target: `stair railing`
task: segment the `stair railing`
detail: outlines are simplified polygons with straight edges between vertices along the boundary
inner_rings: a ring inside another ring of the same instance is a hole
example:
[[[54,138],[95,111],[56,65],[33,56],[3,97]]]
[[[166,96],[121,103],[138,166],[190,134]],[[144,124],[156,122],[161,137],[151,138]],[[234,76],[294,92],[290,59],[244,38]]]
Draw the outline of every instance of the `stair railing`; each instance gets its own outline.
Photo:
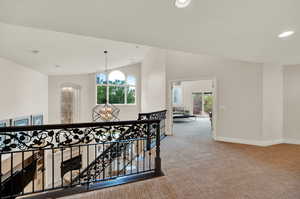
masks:
[[[138,120],[136,121],[124,121],[112,122],[90,123],[67,124],[34,126],[14,127],[4,127],[0,128],[0,136],[4,136],[4,140],[0,145],[0,198],[11,198],[29,195],[43,193],[55,190],[62,190],[70,188],[83,187],[87,189],[105,187],[108,180],[112,185],[123,184],[128,179],[144,179],[145,176],[152,177],[161,175],[160,140],[160,120]],[[144,150],[149,139],[156,139],[156,148],[149,151]],[[21,179],[21,183],[15,183],[17,179]],[[127,165],[125,170],[122,169]]]

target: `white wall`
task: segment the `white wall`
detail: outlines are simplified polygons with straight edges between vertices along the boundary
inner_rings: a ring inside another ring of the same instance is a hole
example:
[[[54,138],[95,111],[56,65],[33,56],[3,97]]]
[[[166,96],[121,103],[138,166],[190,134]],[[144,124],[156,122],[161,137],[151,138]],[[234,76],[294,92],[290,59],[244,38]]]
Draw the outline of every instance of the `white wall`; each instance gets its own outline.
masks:
[[[67,83],[75,84],[80,86],[80,117],[80,122],[92,122],[92,109],[96,104],[96,81],[95,74],[83,74],[81,75],[57,76],[49,76],[49,122],[54,123],[60,123],[60,89],[62,84]],[[140,64],[136,64],[127,66],[116,69],[121,71],[129,75],[134,75],[137,79],[137,101],[136,105],[116,105],[120,110],[120,114],[119,116],[120,120],[136,120],[140,111],[140,75]]]
[[[217,110],[217,135],[219,139],[225,139],[233,141],[241,141],[246,140],[249,142],[254,143],[261,140],[262,136],[262,66],[258,64],[243,62],[203,55],[197,55],[174,51],[167,51],[166,64],[167,81],[169,82],[175,80],[194,80],[206,78],[217,78],[217,102],[218,106]]]
[[[283,136],[286,142],[291,143],[300,144],[300,109],[300,65],[297,65],[293,66],[285,66],[284,69],[284,131]]]
[[[274,143],[278,143],[282,142],[283,136],[283,72],[281,64],[268,63],[263,65],[263,107],[262,105],[263,111],[263,117],[262,126],[263,140],[273,140]]]
[[[162,110],[166,109],[166,70],[165,66],[166,60],[165,61],[166,55],[166,51],[161,49],[153,48],[147,53],[142,63],[141,75],[142,83],[141,89],[142,93],[141,94],[142,102],[141,106],[142,112],[150,112]]]
[[[45,123],[47,123],[48,117],[48,77],[45,75],[38,72],[5,59],[0,58],[0,85],[1,89],[0,106],[0,120],[8,119],[23,116],[27,116],[33,114],[38,114],[43,113],[44,117]]]
[[[93,102],[92,98],[93,94],[92,92],[97,90],[93,90],[92,83],[93,85],[92,79],[95,75],[87,74],[81,75],[59,76],[49,76],[49,123],[56,124],[61,123],[60,107],[61,97],[61,86],[66,83],[74,84],[80,86],[80,96],[79,119],[80,120],[76,122],[91,122],[91,115],[92,115],[91,111],[93,106],[92,102]]]

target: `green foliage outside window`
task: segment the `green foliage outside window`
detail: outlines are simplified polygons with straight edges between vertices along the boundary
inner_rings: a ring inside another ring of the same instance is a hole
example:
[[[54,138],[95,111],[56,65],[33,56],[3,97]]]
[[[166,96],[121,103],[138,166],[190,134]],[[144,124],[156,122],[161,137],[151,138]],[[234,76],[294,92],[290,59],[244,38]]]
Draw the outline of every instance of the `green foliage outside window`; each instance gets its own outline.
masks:
[[[136,86],[135,88],[136,81],[134,76],[129,75],[126,80],[125,76],[126,77],[122,72],[118,71],[114,71],[112,72],[111,72],[108,79],[108,83],[109,85],[106,85],[107,81],[107,75],[102,73],[96,75],[97,93],[97,104],[105,104],[107,100],[107,96],[106,92],[108,91],[108,99],[110,104],[135,104],[136,102]]]
[[[125,102],[125,87],[110,86],[109,89],[109,103],[112,104],[124,104]]]
[[[135,104],[135,88],[133,87],[128,87],[127,90],[127,104]]]
[[[97,86],[97,104],[105,104],[106,102],[106,86]]]
[[[116,85],[125,85],[126,81],[121,80],[117,80],[113,81],[109,80],[109,84]]]
[[[212,112],[213,100],[213,99],[212,95],[205,95],[204,98],[204,111],[207,113]]]

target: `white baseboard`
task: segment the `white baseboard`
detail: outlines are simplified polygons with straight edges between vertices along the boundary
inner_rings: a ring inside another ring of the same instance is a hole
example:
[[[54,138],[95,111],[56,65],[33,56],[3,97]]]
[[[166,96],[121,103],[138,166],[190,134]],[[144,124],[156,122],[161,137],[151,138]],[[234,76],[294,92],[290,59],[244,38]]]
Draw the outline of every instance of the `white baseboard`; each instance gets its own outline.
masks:
[[[291,144],[300,145],[300,139],[285,139],[284,138],[283,143],[287,144]]]
[[[273,145],[280,144],[284,143],[282,139],[276,140],[269,140],[265,141],[255,140],[251,140],[236,138],[217,137],[213,138],[217,141],[233,143],[244,144],[249,145],[262,146],[264,147]],[[299,143],[300,145],[300,142]]]

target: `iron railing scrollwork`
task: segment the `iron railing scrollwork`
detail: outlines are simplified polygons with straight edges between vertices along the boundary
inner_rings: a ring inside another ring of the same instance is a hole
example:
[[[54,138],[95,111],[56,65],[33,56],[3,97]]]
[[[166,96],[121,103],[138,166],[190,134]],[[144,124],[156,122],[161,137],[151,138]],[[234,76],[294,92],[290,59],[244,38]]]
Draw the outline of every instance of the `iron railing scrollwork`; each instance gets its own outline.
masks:
[[[160,157],[157,157],[160,153],[160,131],[160,120],[150,120],[127,121],[92,123],[87,123],[33,126],[15,127],[6,127],[0,128],[0,136],[4,135],[4,140],[0,145],[0,198],[11,198],[36,193],[42,193],[47,191],[84,185],[88,187],[93,184],[115,179],[119,177],[144,173],[152,173],[156,175],[161,175],[160,161]],[[156,148],[151,150],[145,150],[149,139],[156,140]],[[20,178],[22,183],[15,184]]]
[[[96,157],[94,161],[76,177],[73,181],[76,182],[80,179],[83,178],[88,181],[99,178],[102,173],[103,173],[104,169],[108,167],[115,159],[121,155],[123,151],[126,151],[126,148],[131,144],[125,141],[137,139],[135,140],[142,139],[151,139],[156,137],[156,128],[157,130],[159,124],[157,123],[148,123],[146,124],[130,126],[125,126],[127,127],[122,130],[126,130],[124,132],[119,135],[119,137],[114,140],[109,147],[104,150],[100,155]]]
[[[131,139],[141,137],[147,137],[147,123],[137,123],[135,120],[133,124],[122,124],[122,122],[113,122],[105,124],[103,123],[92,123],[94,127],[88,127],[89,123],[77,125],[79,126],[69,124],[71,125],[53,125],[37,126],[15,127],[6,127],[2,128],[0,135],[5,137],[2,143],[0,143],[0,151],[4,152],[7,151],[17,150],[40,149],[46,148],[65,147],[75,146],[81,144],[87,144],[95,142],[98,143],[106,142],[110,142],[118,139],[121,134],[123,134],[122,139]],[[152,129],[150,137],[154,135],[153,131]],[[59,129],[56,132],[55,129]]]
[[[146,113],[140,113],[138,117],[138,120],[159,120],[160,122],[160,138],[162,139],[166,137],[166,122],[167,110],[161,110],[163,111],[158,111]],[[151,147],[155,146],[156,141],[154,138],[154,140],[149,137],[148,138],[148,143],[147,147],[148,151]]]

